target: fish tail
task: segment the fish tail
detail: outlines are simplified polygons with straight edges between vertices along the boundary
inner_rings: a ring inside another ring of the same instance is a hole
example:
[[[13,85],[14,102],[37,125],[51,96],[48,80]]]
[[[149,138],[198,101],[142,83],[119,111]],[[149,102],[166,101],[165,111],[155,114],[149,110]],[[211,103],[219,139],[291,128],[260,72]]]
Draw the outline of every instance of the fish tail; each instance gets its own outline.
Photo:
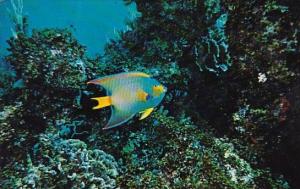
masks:
[[[106,97],[101,97],[91,98],[92,100],[96,100],[98,103],[98,105],[94,107],[93,106],[93,110],[103,108],[111,105],[112,104],[111,101],[111,97],[109,96],[104,96]]]

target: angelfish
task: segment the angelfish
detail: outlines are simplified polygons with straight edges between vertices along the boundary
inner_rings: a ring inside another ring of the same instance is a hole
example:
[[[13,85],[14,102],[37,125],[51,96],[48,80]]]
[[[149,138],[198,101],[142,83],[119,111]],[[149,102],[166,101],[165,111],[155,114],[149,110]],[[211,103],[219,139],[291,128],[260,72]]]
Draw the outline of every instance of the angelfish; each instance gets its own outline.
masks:
[[[149,75],[142,72],[126,72],[122,73],[106,76],[90,81],[86,84],[94,84],[101,85],[107,91],[107,96],[91,98],[98,102],[97,106],[93,107],[93,109],[98,109],[106,107],[111,105],[111,116],[107,124],[103,129],[107,129],[119,126],[126,122],[138,113],[143,113],[139,119],[141,120],[149,116],[156,106],[160,104],[165,95],[167,88],[160,83]]]

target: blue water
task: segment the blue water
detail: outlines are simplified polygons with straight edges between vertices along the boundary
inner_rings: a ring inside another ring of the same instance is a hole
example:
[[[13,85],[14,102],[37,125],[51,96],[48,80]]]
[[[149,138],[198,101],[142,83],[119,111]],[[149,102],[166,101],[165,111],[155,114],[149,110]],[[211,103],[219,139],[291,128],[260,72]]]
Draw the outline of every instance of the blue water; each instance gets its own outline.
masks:
[[[73,33],[80,43],[86,46],[89,55],[99,54],[103,53],[103,48],[109,39],[117,37],[117,31],[128,29],[126,25],[126,20],[130,20],[135,19],[138,15],[135,4],[131,4],[130,6],[126,6],[122,0],[23,0],[24,7],[23,10],[24,15],[27,15],[29,19],[29,32],[33,29],[51,28],[55,27],[60,28],[74,28]],[[7,9],[12,9],[10,0],[0,0],[0,55],[6,54],[7,45],[6,40],[12,36],[11,27],[13,26]]]

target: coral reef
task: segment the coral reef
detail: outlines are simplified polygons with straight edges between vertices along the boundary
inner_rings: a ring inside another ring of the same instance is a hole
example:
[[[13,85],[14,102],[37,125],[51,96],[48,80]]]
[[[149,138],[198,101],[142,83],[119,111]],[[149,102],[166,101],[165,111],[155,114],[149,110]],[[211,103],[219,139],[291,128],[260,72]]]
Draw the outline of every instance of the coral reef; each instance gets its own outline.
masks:
[[[50,29],[46,29],[41,31],[33,31],[31,37],[23,33],[19,33],[17,38],[11,38],[8,42],[10,45],[9,51],[12,52],[4,58],[13,68],[15,73],[8,80],[3,79],[3,89],[10,89],[2,95],[0,103],[1,103],[1,136],[1,154],[7,154],[1,157],[0,162],[1,167],[11,163],[12,159],[17,162],[25,158],[27,153],[30,153],[33,145],[37,142],[37,135],[45,131],[49,127],[59,127],[60,123],[64,123],[77,120],[76,112],[80,111],[81,106],[80,100],[86,86],[85,83],[87,79],[94,78],[96,74],[99,74],[96,61],[83,56],[84,52],[83,46],[79,45],[68,30]]]
[[[288,188],[288,184],[281,180],[273,180],[269,177],[270,172],[252,168],[251,165],[238,155],[238,151],[228,139],[218,139],[214,137],[210,133],[202,131],[200,127],[196,126],[188,119],[182,119],[180,122],[171,117],[158,112],[153,115],[151,120],[148,120],[145,128],[130,133],[125,144],[121,144],[122,148],[121,157],[124,173],[117,179],[120,186],[124,188],[142,188],[146,187],[155,188],[160,188],[164,187],[171,188],[217,188],[221,187],[236,188],[250,188],[255,185],[264,188]]]
[[[84,142],[76,139],[62,139],[56,134],[41,134],[37,143],[33,147],[33,157],[29,156],[21,163],[16,162],[13,166],[13,168],[3,169],[5,177],[1,179],[1,186],[5,188],[66,188],[64,187],[73,188],[115,188],[116,186],[115,178],[118,174],[118,166],[113,157],[100,150],[96,149],[90,150]]]
[[[24,114],[39,119],[44,122],[48,119],[57,119],[68,113],[71,108],[73,110],[80,106],[79,100],[82,93],[80,90],[86,87],[85,82],[89,79],[94,78],[99,72],[95,61],[89,61],[84,55],[85,48],[77,42],[68,30],[56,30],[46,29],[41,31],[34,31],[30,37],[20,32],[17,38],[11,38],[8,42],[10,46],[8,50],[12,53],[6,57],[6,61],[12,65],[16,73],[16,82],[20,82],[24,84],[3,98],[7,101],[15,101],[15,97],[23,102]]]
[[[12,9],[8,9],[9,14],[14,25],[14,28],[11,28],[11,31],[14,38],[17,38],[19,33],[26,33],[27,31],[28,25],[27,21],[27,17],[23,14],[23,9],[24,7],[23,0],[10,0]]]
[[[96,74],[92,68],[94,65],[84,59],[83,55],[85,50],[73,37],[69,31],[63,30],[53,30],[48,29],[40,31],[33,31],[32,36],[29,37],[21,33],[17,39],[10,39],[8,42],[10,46],[9,49],[14,56],[7,56],[6,61],[10,63],[14,68],[18,78],[23,79],[25,86],[31,86],[35,84],[39,84],[45,87],[49,87],[62,90],[79,89],[83,82],[95,76],[90,74]]]
[[[238,5],[231,1],[226,1],[230,6],[228,7],[229,13],[232,17],[228,23],[228,38],[231,49],[232,61],[236,63],[232,67],[230,75],[225,81],[230,84],[225,87],[230,88],[233,92],[231,96],[235,98],[236,107],[232,114],[233,131],[229,133],[235,138],[254,149],[259,154],[260,160],[253,162],[270,166],[275,170],[284,174],[291,179],[292,186],[295,187],[298,185],[294,171],[300,167],[297,163],[290,164],[296,158],[294,149],[288,152],[290,153],[283,152],[287,145],[293,143],[297,132],[295,115],[300,115],[293,108],[297,105],[294,96],[297,96],[297,88],[299,81],[299,65],[298,61],[299,53],[299,22],[296,20],[298,13],[290,11],[294,6],[285,6],[277,1],[265,1],[267,2],[254,1],[250,2],[246,5]],[[297,147],[288,146],[289,149]]]
[[[0,110],[0,185],[4,188],[178,188],[286,188],[297,186],[299,162],[293,154],[298,151],[299,95],[299,19],[300,15],[274,0],[262,1],[255,0],[243,3],[229,0],[182,1],[157,1],[127,0],[126,3],[136,3],[141,15],[137,20],[129,24],[130,29],[119,34],[119,38],[108,42],[103,56],[93,58],[87,57],[84,46],[79,43],[68,29],[52,29],[34,30],[31,35],[25,32],[17,32],[15,37],[8,40],[10,54],[4,58],[13,68],[13,72],[1,72],[0,84],[1,91]],[[138,121],[134,118],[123,127],[105,131],[100,130],[110,110],[91,111],[92,103],[89,98],[105,93],[99,86],[86,85],[86,81],[105,75],[131,70],[147,72],[168,87],[168,93],[162,105],[146,120]],[[287,168],[279,164],[283,160]]]
[[[113,42],[108,46],[105,57],[109,57],[110,62],[116,58],[114,62],[119,68],[124,66],[128,71],[128,67],[145,70],[151,73],[157,73],[158,77],[166,81],[167,85],[171,90],[164,105],[169,111],[171,115],[179,119],[184,115],[189,115],[196,124],[203,118],[209,122],[208,127],[212,127],[221,135],[227,134],[239,148],[249,150],[249,154],[241,150],[240,155],[252,164],[259,167],[271,166],[279,172],[284,169],[287,176],[295,182],[299,180],[294,172],[299,169],[292,166],[289,162],[295,162],[294,159],[297,145],[292,145],[297,137],[296,125],[298,112],[294,109],[298,105],[294,97],[297,90],[293,90],[299,81],[299,66],[297,57],[299,56],[298,32],[299,28],[298,13],[289,11],[289,7],[282,5],[277,1],[252,1],[244,4],[234,1],[187,1],[167,1],[151,3],[137,0],[138,9],[143,15],[133,26],[133,30],[124,34],[121,41]],[[222,56],[214,62],[213,58],[197,62],[197,56],[193,53],[194,45],[197,40],[195,36],[208,41],[210,45],[215,44],[215,49],[209,54],[208,48],[202,39],[198,49],[202,49],[206,51],[199,57],[204,58],[208,55],[218,57],[217,47],[221,48]],[[226,67],[219,67],[224,73],[207,69],[200,73],[195,67],[216,68],[210,65],[217,62],[221,65],[225,62]],[[275,168],[272,161],[278,162],[274,154],[279,150],[289,169],[276,162]],[[284,143],[294,150],[289,151],[289,155],[284,155]],[[210,38],[207,31],[217,33]],[[219,73],[217,77],[209,72]],[[122,54],[122,56],[110,56],[116,54]],[[172,65],[174,69],[169,69],[168,65]],[[297,182],[292,185],[297,187]],[[216,44],[214,40],[221,42]],[[291,4],[291,9],[295,8]]]

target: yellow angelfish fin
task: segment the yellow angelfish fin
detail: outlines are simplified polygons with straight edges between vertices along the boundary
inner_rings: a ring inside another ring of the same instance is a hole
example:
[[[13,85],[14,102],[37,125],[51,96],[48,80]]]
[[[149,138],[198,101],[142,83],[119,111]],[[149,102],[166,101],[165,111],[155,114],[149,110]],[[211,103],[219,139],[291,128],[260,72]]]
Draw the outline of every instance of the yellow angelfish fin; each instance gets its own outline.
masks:
[[[137,92],[137,99],[140,101],[142,101],[146,102],[147,101],[148,93],[147,93],[141,89],[140,88]]]
[[[165,92],[165,88],[161,85],[156,85],[152,87],[153,93],[154,96],[158,96],[164,92]]]
[[[142,116],[138,119],[140,120],[144,119],[149,116],[154,109],[155,108],[149,108],[144,111],[143,112]]]
[[[110,96],[106,96],[104,97],[100,97],[92,98],[90,99],[96,100],[98,101],[98,105],[92,108],[95,109],[93,110],[103,108],[111,105],[112,104],[111,99],[111,97]]]

